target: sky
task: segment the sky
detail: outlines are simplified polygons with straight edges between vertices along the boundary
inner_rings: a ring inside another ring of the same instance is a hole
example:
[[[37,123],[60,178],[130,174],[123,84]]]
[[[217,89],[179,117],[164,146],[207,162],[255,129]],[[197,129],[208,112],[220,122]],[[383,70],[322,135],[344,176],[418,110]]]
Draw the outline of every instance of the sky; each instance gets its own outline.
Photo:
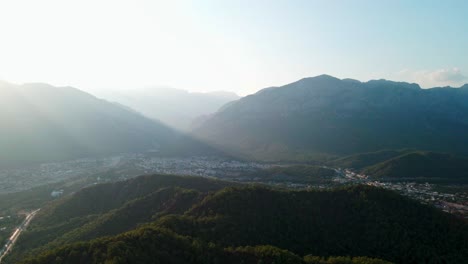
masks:
[[[422,87],[447,86],[460,86],[468,81],[468,20],[466,16],[468,1],[394,0],[323,0],[194,0],[190,1],[122,0],[0,0],[0,79],[16,83],[43,82],[61,86],[72,86],[94,93],[151,86],[169,86],[192,91],[230,91],[245,95],[266,87],[283,85],[305,77],[327,74],[342,78],[350,78],[366,81],[372,79],[386,79],[419,83]]]

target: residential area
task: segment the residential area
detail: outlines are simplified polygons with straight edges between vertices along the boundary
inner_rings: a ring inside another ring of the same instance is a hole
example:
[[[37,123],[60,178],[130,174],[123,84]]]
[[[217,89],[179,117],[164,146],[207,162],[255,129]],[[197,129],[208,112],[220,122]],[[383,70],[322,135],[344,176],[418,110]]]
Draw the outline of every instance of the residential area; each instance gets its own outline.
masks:
[[[302,182],[288,181],[279,178],[266,180],[260,177],[255,177],[255,172],[279,165],[275,164],[242,161],[217,157],[196,156],[186,157],[164,157],[145,154],[128,153],[115,156],[99,158],[90,158],[61,162],[47,163],[27,168],[0,170],[0,194],[20,191],[43,185],[64,181],[78,177],[86,177],[91,178],[90,184],[121,180],[145,174],[171,174],[210,177],[242,182],[255,182],[275,186],[296,189],[327,188],[341,185],[356,184],[364,184],[393,190],[426,204],[430,204],[446,212],[459,215],[468,219],[468,188],[464,186],[453,186],[405,181],[400,182],[376,180],[348,169],[332,168],[336,173],[334,177],[318,184],[310,184]],[[52,190],[50,195],[55,199],[65,194],[62,189]],[[286,163],[280,166],[288,166]]]

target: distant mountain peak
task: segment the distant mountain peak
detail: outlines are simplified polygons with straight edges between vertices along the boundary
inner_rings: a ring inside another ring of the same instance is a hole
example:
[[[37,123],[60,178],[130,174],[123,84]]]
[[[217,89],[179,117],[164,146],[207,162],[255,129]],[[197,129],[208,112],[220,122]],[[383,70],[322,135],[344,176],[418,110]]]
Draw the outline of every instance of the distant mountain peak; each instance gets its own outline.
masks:
[[[206,94],[218,97],[224,98],[228,98],[233,100],[237,100],[237,99],[241,98],[239,95],[233,92],[227,91],[214,91],[210,92],[206,92],[205,94]]]
[[[222,91],[201,92],[195,91],[190,91],[163,86],[151,86],[153,87],[138,88],[134,90],[123,90],[118,93],[110,93],[102,96],[102,98],[123,104],[132,108],[146,116],[152,119],[156,119],[173,128],[184,131],[188,131],[195,120],[200,116],[212,114],[221,108],[224,104],[240,99],[238,95],[230,92]]]
[[[422,88],[416,83],[400,82],[392,81],[384,79],[380,79],[378,80],[371,80],[365,83],[366,84],[369,86],[374,87],[383,88],[392,87],[407,88],[412,89],[416,89],[418,90]]]
[[[352,83],[361,84],[362,82],[358,80],[349,78],[346,78],[341,80],[345,82]]]
[[[326,74],[322,74],[314,77],[311,78],[320,79],[338,79],[339,81],[339,78]]]
[[[322,74],[314,77],[310,77],[304,78],[294,83],[297,84],[304,85],[308,85],[312,83],[316,83],[320,85],[326,84],[343,83],[363,84],[372,87],[397,87],[413,89],[422,89],[419,85],[415,83],[402,82],[387,80],[385,79],[371,80],[367,82],[362,82],[358,80],[348,78],[342,79],[326,74]]]
[[[365,83],[366,84],[373,86],[386,86],[384,87],[390,86],[394,86],[406,88],[415,89],[421,89],[421,88],[418,84],[414,83],[402,82],[386,80],[387,79],[380,79],[376,80],[371,80]]]
[[[316,76],[304,78],[300,80],[299,81],[299,82],[304,81],[340,81],[342,80],[338,78],[330,75],[324,74]]]

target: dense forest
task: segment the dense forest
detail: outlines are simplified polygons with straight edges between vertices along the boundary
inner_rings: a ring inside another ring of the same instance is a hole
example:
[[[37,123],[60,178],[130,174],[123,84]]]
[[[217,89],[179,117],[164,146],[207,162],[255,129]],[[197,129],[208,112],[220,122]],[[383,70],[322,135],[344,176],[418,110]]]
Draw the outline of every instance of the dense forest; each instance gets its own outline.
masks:
[[[336,174],[335,170],[330,168],[326,168],[321,166],[309,165],[289,165],[285,166],[275,166],[270,168],[257,171],[250,173],[252,174],[243,175],[243,177],[250,177],[250,179],[263,182],[273,181],[276,182],[287,182],[304,183],[313,184],[330,183],[332,179]]]
[[[289,250],[300,255],[362,255],[376,257],[401,263],[417,263],[431,259],[437,262],[447,261],[454,263],[466,258],[466,249],[468,245],[466,224],[427,206],[423,206],[414,201],[402,197],[395,193],[374,188],[359,186],[325,191],[303,191],[299,192],[277,191],[264,188],[235,188],[225,189],[210,196],[182,216],[168,216],[159,220],[159,225],[172,229],[181,234],[198,237],[227,246],[268,244]]]
[[[110,238],[104,238],[76,244],[45,253],[35,258],[24,261],[25,264],[52,264],[67,263],[71,264],[90,263],[162,263],[167,264],[192,263],[208,264],[206,263],[233,264],[241,263],[250,264],[262,263],[333,264],[384,264],[391,263],[379,259],[363,257],[332,257],[324,258],[309,255],[302,258],[291,252],[271,246],[237,247],[222,248],[212,243],[205,243],[200,240],[178,235],[170,230],[150,228],[140,228],[140,229]]]
[[[390,191],[364,186],[308,191],[289,191],[273,189],[262,186],[249,186],[204,178],[161,175],[140,177],[122,182],[97,185],[82,190],[73,195],[48,204],[40,213],[19,241],[6,263],[120,263],[225,263],[387,263],[382,260],[399,263],[459,263],[468,258],[468,227],[466,222]]]

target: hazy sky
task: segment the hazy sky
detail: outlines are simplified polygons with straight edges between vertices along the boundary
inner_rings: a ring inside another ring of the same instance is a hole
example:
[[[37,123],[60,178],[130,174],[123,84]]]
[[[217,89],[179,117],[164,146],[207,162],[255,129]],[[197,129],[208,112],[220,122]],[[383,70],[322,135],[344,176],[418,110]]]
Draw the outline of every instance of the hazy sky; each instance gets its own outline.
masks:
[[[428,1],[404,0],[332,1],[218,0],[207,1],[103,0],[0,0],[0,79],[15,82],[45,82],[57,85],[70,85],[86,90],[139,87],[150,85],[167,85],[194,91],[229,90],[243,95],[265,87],[282,85],[304,77],[326,73],[342,78],[350,77],[361,80],[380,78],[417,82],[424,86],[460,85],[468,80],[468,1]]]

